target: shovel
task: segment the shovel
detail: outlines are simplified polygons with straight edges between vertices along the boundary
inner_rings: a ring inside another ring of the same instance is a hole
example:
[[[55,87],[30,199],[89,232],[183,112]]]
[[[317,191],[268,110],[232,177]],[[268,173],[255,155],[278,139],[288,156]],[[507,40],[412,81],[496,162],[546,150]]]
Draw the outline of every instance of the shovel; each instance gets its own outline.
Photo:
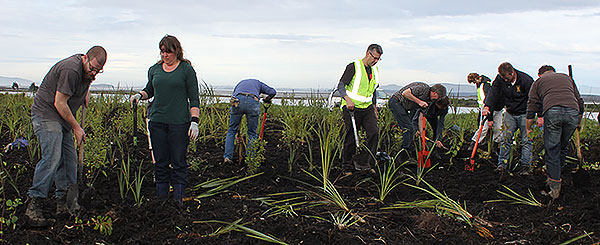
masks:
[[[353,128],[354,135],[355,139],[356,147],[359,148],[359,142],[357,130],[355,117],[354,112],[354,110],[349,110],[349,113],[350,115]]]
[[[419,128],[421,136],[422,146],[422,150],[418,152],[419,166],[421,168],[429,168],[431,165],[431,159],[428,158],[428,157],[430,153],[431,152],[426,150],[426,140],[425,131],[426,123],[426,119],[424,116],[423,112],[420,112],[419,119],[421,123],[421,125],[419,125]]]
[[[132,131],[133,139],[133,145],[136,146],[137,146],[137,136],[136,132],[137,126],[137,103],[134,103],[133,106],[133,133]],[[82,119],[83,121],[83,118]]]
[[[270,103],[263,103],[264,111],[263,118],[262,122],[261,129],[259,137],[262,141],[263,138],[264,128],[265,127],[267,112],[268,110],[271,105]],[[268,106],[266,105],[269,104]]]
[[[66,195],[66,200],[68,209],[71,215],[76,215],[80,208],[79,203],[78,205],[79,199],[79,185],[83,186],[83,159],[84,153],[83,146],[83,142],[79,142],[78,155],[78,175],[77,177],[78,181],[68,187]],[[83,129],[85,125],[85,110],[86,108],[84,104],[81,111],[81,121],[80,125]]]
[[[483,128],[487,121],[487,117],[485,120],[481,120],[481,123],[479,129],[477,138],[471,154],[470,158],[465,165],[465,170],[473,172],[474,170],[474,165],[475,161],[474,157],[476,153]]]

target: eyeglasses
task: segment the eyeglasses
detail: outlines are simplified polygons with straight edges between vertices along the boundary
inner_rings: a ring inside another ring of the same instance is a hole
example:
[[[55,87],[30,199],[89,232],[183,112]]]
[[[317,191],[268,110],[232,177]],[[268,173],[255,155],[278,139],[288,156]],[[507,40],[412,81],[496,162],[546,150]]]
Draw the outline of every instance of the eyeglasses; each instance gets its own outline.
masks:
[[[379,61],[383,60],[381,58],[381,54],[379,57],[375,57],[372,53],[372,52],[369,51],[368,53],[376,60]]]
[[[103,69],[99,68],[95,68],[88,59],[88,65],[90,69],[91,72],[96,72],[96,74],[98,74],[103,73]]]

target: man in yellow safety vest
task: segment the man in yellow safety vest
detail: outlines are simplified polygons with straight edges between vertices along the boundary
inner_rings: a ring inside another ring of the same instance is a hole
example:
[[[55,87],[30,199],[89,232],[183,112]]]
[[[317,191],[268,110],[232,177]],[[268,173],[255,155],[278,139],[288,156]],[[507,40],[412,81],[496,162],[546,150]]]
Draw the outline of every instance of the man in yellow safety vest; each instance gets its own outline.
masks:
[[[351,113],[353,114],[355,121],[356,131],[362,126],[366,132],[367,137],[366,146],[374,157],[377,151],[378,136],[379,130],[377,124],[376,89],[379,84],[379,72],[378,67],[374,65],[380,60],[383,53],[382,47],[377,44],[371,44],[368,47],[364,58],[354,61],[347,65],[338,85],[338,90],[342,99],[342,112],[345,126],[344,143],[342,153],[342,163],[344,168],[356,170],[372,170],[370,164],[375,161],[373,157],[368,157],[368,159],[353,159],[357,147],[355,142],[354,127],[352,122]]]

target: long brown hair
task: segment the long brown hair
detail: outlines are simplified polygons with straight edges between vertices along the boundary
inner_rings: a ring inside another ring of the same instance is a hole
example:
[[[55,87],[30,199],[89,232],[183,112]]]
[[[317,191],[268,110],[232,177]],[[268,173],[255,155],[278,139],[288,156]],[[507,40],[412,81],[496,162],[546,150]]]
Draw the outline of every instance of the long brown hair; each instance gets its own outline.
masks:
[[[181,44],[175,36],[169,35],[168,34],[163,37],[159,43],[159,49],[163,49],[164,48],[165,50],[176,54],[178,60],[188,63],[191,65],[191,61],[188,60],[184,58],[183,54],[183,50]],[[162,64],[163,60],[162,59],[157,62],[158,64]]]

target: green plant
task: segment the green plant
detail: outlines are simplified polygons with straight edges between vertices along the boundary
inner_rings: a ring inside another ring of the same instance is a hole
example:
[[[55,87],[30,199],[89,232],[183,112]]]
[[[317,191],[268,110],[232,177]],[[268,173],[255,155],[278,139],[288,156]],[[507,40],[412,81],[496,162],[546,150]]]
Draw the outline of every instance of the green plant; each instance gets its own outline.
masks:
[[[141,195],[141,191],[144,178],[145,178],[145,173],[143,176],[142,174],[142,167],[143,161],[140,161],[140,163],[138,167],[138,171],[135,173],[134,180],[131,186],[132,191],[134,198],[135,201],[138,208],[140,207],[143,199],[143,196]]]
[[[389,207],[382,208],[384,209],[409,208],[426,208],[435,209],[440,215],[445,216],[449,216],[454,218],[458,220],[466,222],[470,226],[472,226],[472,220],[473,216],[467,211],[466,206],[464,206],[450,198],[445,192],[443,193],[439,191],[427,182],[423,181],[428,188],[427,189],[422,187],[405,183],[408,186],[422,191],[429,194],[434,197],[434,199],[428,200],[418,200],[411,202],[399,202]]]
[[[265,234],[255,230],[247,227],[250,222],[239,224],[243,219],[239,219],[233,222],[228,222],[215,220],[199,221],[195,221],[192,223],[199,224],[212,223],[225,224],[225,227],[220,227],[216,230],[209,234],[204,237],[210,237],[217,236],[228,233],[232,231],[242,232],[246,234],[246,236],[268,242],[272,243],[281,244],[288,244],[283,242],[276,238],[271,235]]]
[[[509,192],[504,192],[500,190],[497,190],[497,192],[509,198],[511,200],[495,200],[485,201],[486,203],[493,202],[509,202],[512,204],[521,204],[533,206],[542,207],[542,203],[535,199],[530,189],[529,190],[528,197],[524,197],[508,187],[504,185],[502,186]]]
[[[265,147],[267,143],[265,140],[260,140],[256,139],[251,142],[249,147],[247,151],[247,154],[244,160],[245,162],[248,166],[248,173],[252,174],[256,173],[259,169],[261,165],[265,160],[265,156],[264,155],[265,151]]]
[[[342,230],[351,226],[364,219],[361,217],[357,215],[347,211],[338,211],[335,213],[330,213],[331,219],[331,223],[332,223],[340,230]]]
[[[379,179],[379,184],[377,185],[379,193],[378,201],[383,202],[390,192],[394,189],[400,184],[401,184],[403,180],[400,180],[402,176],[401,174],[398,174],[398,172],[406,162],[402,163],[397,166],[395,163],[398,156],[403,151],[399,151],[392,159],[383,164],[379,164],[376,160],[376,167]]]
[[[22,200],[19,198],[15,198],[14,200],[8,199],[8,201],[5,197],[4,192],[3,190],[3,196],[2,201],[4,201],[2,207],[2,215],[0,218],[0,232],[4,232],[4,224],[8,227],[10,227],[14,230],[16,227],[16,223],[18,220],[18,218],[16,214],[17,210],[17,207],[23,204]],[[9,212],[6,218],[5,214],[7,210]]]
[[[319,187],[317,188],[321,190],[321,192],[313,192],[313,195],[314,194],[326,201],[330,203],[335,205],[341,209],[345,211],[350,211],[350,210],[344,200],[335,187],[332,182],[325,178],[320,179],[315,176],[304,170],[302,170],[306,173],[311,177],[319,181],[323,180],[324,181],[324,185],[323,187]]]
[[[329,173],[331,169],[331,165],[336,154],[338,150],[336,146],[340,144],[341,140],[340,131],[342,127],[339,124],[339,120],[337,120],[331,116],[322,119],[317,128],[313,128],[313,130],[316,134],[320,144],[320,151],[322,171],[323,183],[324,188],[327,188]]]
[[[121,160],[121,165],[118,172],[117,173],[119,188],[121,198],[123,201],[126,197],[128,192],[129,192],[131,184],[130,183],[130,158],[127,158],[127,162],[126,163],[124,159]]]
[[[256,174],[244,177],[240,177],[236,176],[224,179],[218,179],[208,180],[202,183],[196,185],[191,188],[192,191],[197,191],[201,189],[208,189],[208,190],[194,197],[195,199],[199,199],[208,197],[226,192],[227,188],[245,180],[264,174],[262,172]]]
[[[98,215],[98,216],[90,218],[89,220],[85,221],[75,216],[75,220],[73,225],[71,226],[65,225],[66,229],[71,229],[75,228],[77,230],[82,229],[87,226],[89,227],[93,226],[93,229],[98,231],[102,234],[106,236],[111,235],[113,227],[112,228],[113,221],[111,217],[107,216]]]
[[[590,232],[590,233],[584,231],[584,234],[581,235],[564,242],[559,245],[565,245],[570,244],[586,237],[591,238],[589,239],[595,240],[590,236],[595,233],[594,232]]]

